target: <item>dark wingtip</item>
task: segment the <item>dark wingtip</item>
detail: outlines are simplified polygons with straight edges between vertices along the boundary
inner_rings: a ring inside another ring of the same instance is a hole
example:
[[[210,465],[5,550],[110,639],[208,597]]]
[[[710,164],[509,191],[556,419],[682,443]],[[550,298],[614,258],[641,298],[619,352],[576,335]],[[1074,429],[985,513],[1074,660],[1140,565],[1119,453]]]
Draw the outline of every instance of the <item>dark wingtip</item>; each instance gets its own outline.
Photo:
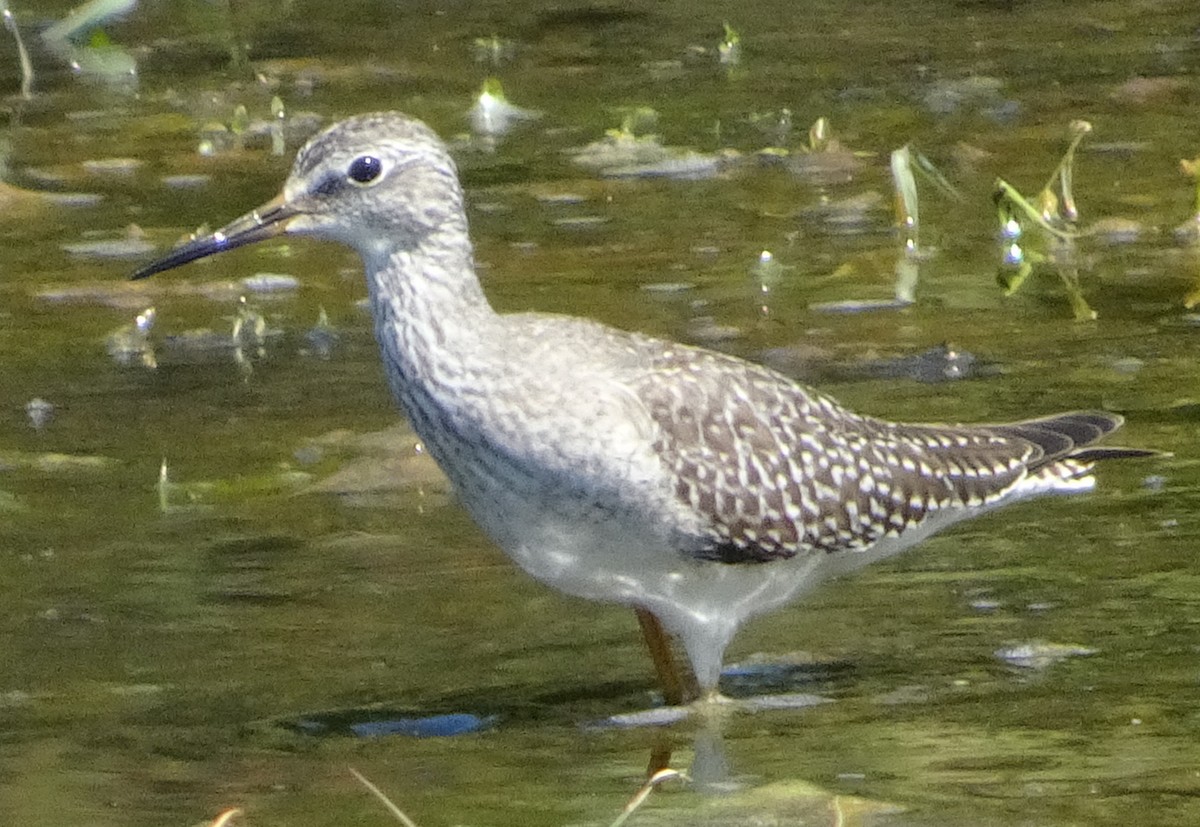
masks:
[[[997,430],[1007,435],[1016,436],[1039,445],[1045,453],[1041,464],[1066,457],[1082,462],[1116,459],[1163,457],[1170,455],[1159,450],[1096,445],[1100,440],[1119,429],[1124,423],[1124,418],[1118,414],[1096,410],[1071,412],[1000,426]]]
[[[1114,459],[1149,458],[1171,458],[1174,453],[1151,449],[1129,448],[1114,446],[1102,446],[1082,449],[1071,454],[1071,458],[1085,462]]]

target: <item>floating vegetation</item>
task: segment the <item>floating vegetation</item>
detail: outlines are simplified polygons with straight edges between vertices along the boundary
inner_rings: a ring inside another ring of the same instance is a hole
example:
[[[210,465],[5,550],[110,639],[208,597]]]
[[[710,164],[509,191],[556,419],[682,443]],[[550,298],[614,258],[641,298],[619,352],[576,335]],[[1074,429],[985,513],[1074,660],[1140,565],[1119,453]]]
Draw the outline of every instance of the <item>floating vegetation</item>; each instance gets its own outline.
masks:
[[[268,118],[254,117],[244,104],[235,105],[228,120],[207,120],[200,128],[196,152],[204,158],[254,149],[269,149],[273,154],[282,155],[286,150],[286,146],[304,140],[319,128],[324,119],[319,115],[309,111],[287,112],[280,97],[276,96],[271,99]]]
[[[928,111],[935,115],[946,116],[960,114],[977,113],[996,121],[1009,121],[1019,112],[1019,104],[1002,96],[1004,83],[1000,78],[978,75],[973,75],[966,78],[938,80],[931,84],[923,96],[923,104]]]
[[[197,151],[203,157],[209,157],[226,152],[243,149],[242,136],[248,123],[248,111],[244,105],[237,105],[229,122],[211,121],[202,126]]]
[[[661,177],[692,180],[711,178],[736,158],[736,154],[703,154],[691,149],[663,146],[656,134],[643,132],[657,121],[657,113],[648,108],[639,108],[626,113],[619,128],[606,131],[604,138],[568,152],[574,163],[595,171],[602,176],[616,178],[642,178]]]
[[[850,182],[865,166],[864,159],[873,153],[858,153],[848,149],[833,135],[829,120],[823,116],[815,121],[809,129],[807,145],[787,155],[787,167],[796,176],[815,186],[826,186]]]
[[[649,131],[657,122],[657,114],[653,109],[642,107],[630,111],[625,114],[619,127],[607,130],[602,139],[568,151],[574,163],[592,170],[602,171],[610,168],[657,162],[670,154],[659,142],[658,136]]]
[[[798,215],[809,221],[819,221],[825,224],[828,232],[839,235],[854,235],[874,231],[879,227],[879,220],[886,212],[887,205],[884,196],[875,189],[839,198],[823,199],[799,210]]]
[[[749,117],[750,123],[764,133],[768,141],[768,148],[761,151],[768,155],[773,154],[771,150],[785,149],[789,144],[794,126],[792,110],[785,107],[776,112],[751,113]]]
[[[233,326],[230,336],[231,341],[238,347],[246,346],[257,347],[265,343],[268,335],[278,335],[279,331],[269,330],[265,317],[252,308],[244,295],[239,300],[238,310],[233,320]]]
[[[236,364],[242,369],[244,376],[249,377],[253,370],[250,357],[262,359],[266,354],[265,346],[268,340],[282,335],[282,331],[268,326],[266,318],[250,305],[245,296],[240,296],[238,306],[238,310],[233,320],[233,326],[229,337],[233,350],[233,357]]]
[[[1093,648],[1071,644],[1064,644],[1035,640],[1006,647],[996,650],[994,654],[1000,660],[1014,667],[1032,670],[1042,670],[1070,657],[1089,656],[1094,654],[1098,651]]]
[[[1003,179],[997,179],[995,197],[1002,249],[1002,265],[996,278],[1009,296],[1021,288],[1036,266],[1045,264],[1054,267],[1064,285],[1076,322],[1095,320],[1096,314],[1084,298],[1079,277],[1079,258],[1075,241],[1080,235],[1077,229],[1078,213],[1072,186],[1074,157],[1079,144],[1093,129],[1088,121],[1075,120],[1069,126],[1070,142],[1059,164],[1041,191],[1029,200]]]
[[[502,38],[494,34],[485,38],[476,38],[472,44],[472,52],[476,61],[487,64],[497,68],[513,59],[516,52],[516,45],[514,41]]]
[[[305,339],[307,346],[300,352],[304,355],[312,355],[324,360],[328,360],[340,342],[341,337],[337,330],[330,322],[325,309],[322,305],[319,309],[318,317],[314,326],[305,333]]]
[[[489,78],[485,81],[475,104],[470,111],[469,116],[473,132],[479,137],[494,138],[499,137],[510,131],[516,124],[540,118],[542,114],[535,110],[525,109],[509,103],[504,93],[501,82],[495,78]]]
[[[55,413],[55,405],[40,397],[36,397],[25,404],[26,414],[31,426],[36,430],[43,430],[52,420]]]
[[[140,366],[152,369],[158,367],[155,351],[150,339],[156,316],[156,310],[152,305],[139,313],[132,324],[122,326],[106,336],[106,349],[110,357],[118,364],[124,366]]]
[[[237,297],[237,312],[227,319],[230,325],[225,331],[201,328],[158,337],[154,336],[156,313],[154,306],[144,308],[131,323],[117,328],[104,338],[106,352],[118,365],[154,369],[164,362],[168,364],[197,364],[207,362],[231,360],[248,375],[252,370],[250,360],[265,357],[268,343],[284,335],[283,331],[270,326],[264,316],[251,306],[243,294]],[[200,284],[192,293],[227,301],[225,294],[235,289],[234,283]],[[144,295],[139,291],[120,298],[132,301],[144,301]],[[66,297],[55,294],[42,294],[44,298],[60,300]],[[123,300],[105,302],[122,307],[129,302]],[[205,294],[205,289],[219,291],[221,296]]]
[[[737,31],[732,28],[728,22],[723,22],[724,36],[717,48],[719,62],[726,66],[735,66],[740,64],[742,55],[741,37]]]

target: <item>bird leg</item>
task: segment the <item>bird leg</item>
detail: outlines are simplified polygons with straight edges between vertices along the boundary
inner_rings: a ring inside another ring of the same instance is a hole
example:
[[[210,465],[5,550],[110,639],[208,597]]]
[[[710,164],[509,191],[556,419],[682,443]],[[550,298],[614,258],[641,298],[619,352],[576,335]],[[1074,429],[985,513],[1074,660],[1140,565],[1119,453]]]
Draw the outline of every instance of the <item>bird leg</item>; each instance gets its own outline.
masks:
[[[635,606],[635,611],[646,643],[653,661],[665,701],[669,706],[679,706],[686,702],[691,702],[700,696],[699,686],[691,673],[682,674],[675,658],[670,639],[656,616],[648,610]]]
[[[657,728],[655,734],[647,767],[646,778],[653,778],[657,773],[670,768],[670,763],[673,753],[671,736],[662,730]]]

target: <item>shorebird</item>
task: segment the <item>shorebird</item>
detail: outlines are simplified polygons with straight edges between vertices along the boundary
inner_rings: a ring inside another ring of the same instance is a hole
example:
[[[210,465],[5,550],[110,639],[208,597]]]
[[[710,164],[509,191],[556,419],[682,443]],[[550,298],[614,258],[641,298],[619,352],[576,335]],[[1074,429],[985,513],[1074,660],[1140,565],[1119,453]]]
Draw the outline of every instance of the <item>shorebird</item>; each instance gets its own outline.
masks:
[[[827,579],[891,557],[956,522],[1032,496],[1091,490],[1095,460],[1147,455],[1153,452],[1096,445],[1123,424],[1120,416],[1100,411],[1071,412],[1007,424],[902,424],[859,414],[773,370],[729,355],[617,329],[583,318],[537,313],[499,314],[489,305],[476,274],[463,196],[454,161],[438,136],[421,122],[400,113],[355,116],[329,127],[302,147],[280,195],[217,231],[186,243],[132,275],[140,278],[286,232],[341,242],[357,251],[363,262],[376,333],[390,389],[420,438],[452,483],[460,502],[491,539],[530,575],[563,593],[635,607],[669,701],[717,697],[724,650],[742,623],[796,599]],[[665,631],[682,642],[695,682],[680,679]]]

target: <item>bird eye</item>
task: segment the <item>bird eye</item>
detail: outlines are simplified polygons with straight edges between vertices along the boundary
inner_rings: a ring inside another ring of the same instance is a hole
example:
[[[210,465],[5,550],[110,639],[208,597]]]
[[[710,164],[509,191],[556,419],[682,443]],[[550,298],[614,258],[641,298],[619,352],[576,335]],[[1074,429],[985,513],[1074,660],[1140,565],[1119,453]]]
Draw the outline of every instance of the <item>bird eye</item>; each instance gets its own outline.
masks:
[[[374,156],[366,155],[357,158],[351,163],[348,169],[348,175],[351,180],[360,185],[366,185],[376,180],[382,172],[383,165],[380,159]]]

